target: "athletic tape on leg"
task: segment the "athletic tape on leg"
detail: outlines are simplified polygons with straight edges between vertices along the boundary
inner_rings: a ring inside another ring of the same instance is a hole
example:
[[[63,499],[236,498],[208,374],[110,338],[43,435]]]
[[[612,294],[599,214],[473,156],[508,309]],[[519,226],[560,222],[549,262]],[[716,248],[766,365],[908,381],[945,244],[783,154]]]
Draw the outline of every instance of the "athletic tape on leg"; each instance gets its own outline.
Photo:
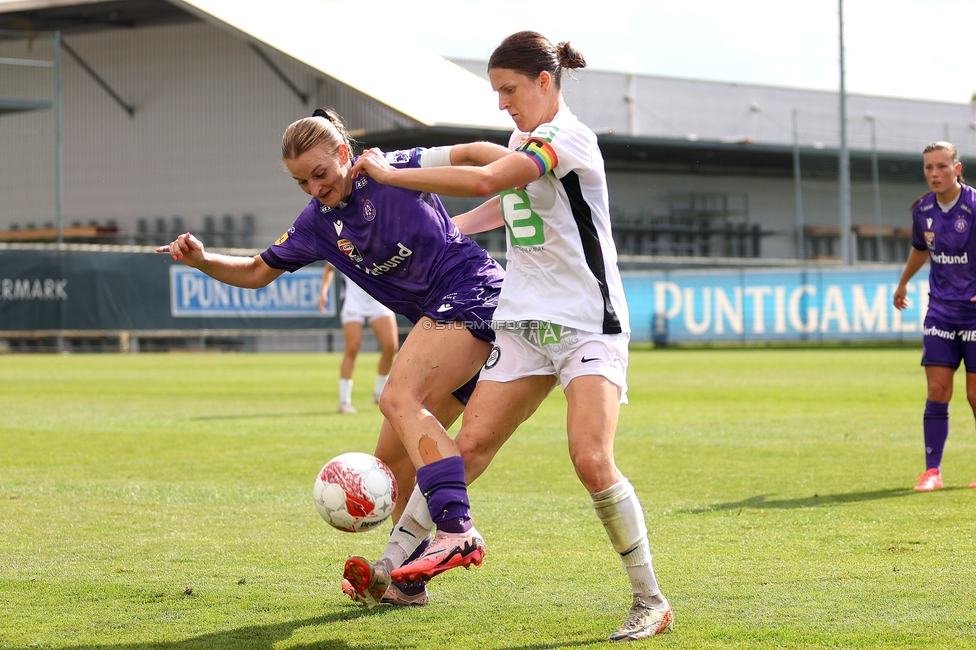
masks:
[[[593,506],[608,534],[614,549],[622,556],[626,565],[629,554],[634,554],[640,556],[644,553],[633,553],[642,540],[646,540],[647,530],[643,513],[632,484],[626,478],[607,489],[591,495]]]

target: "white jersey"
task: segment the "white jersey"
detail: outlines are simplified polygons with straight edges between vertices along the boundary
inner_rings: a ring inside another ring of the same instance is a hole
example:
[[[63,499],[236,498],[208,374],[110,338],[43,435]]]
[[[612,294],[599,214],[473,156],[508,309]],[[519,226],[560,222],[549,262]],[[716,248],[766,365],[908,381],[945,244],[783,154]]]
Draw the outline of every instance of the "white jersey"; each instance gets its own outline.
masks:
[[[508,147],[530,156],[540,168],[541,177],[520,190],[507,190],[501,194],[501,209],[508,236],[506,274],[494,318],[496,322],[534,320],[547,321],[589,332],[611,334],[630,332],[629,314],[617,264],[617,255],[611,233],[608,192],[603,159],[594,133],[577,119],[568,108],[563,107],[552,120],[527,133],[515,130]]]

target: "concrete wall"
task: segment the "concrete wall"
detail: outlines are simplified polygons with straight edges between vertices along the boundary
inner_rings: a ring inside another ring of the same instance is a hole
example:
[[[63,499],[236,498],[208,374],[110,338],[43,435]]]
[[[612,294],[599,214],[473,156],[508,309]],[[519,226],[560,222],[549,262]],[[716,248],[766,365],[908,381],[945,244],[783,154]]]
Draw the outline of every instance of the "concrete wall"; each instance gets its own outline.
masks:
[[[242,214],[255,217],[255,243],[263,248],[287,228],[308,201],[279,161],[280,137],[287,125],[321,105],[338,107],[352,129],[392,127],[405,122],[383,107],[371,106],[353,91],[334,83],[291,59],[270,53],[272,60],[311,98],[307,106],[275,74],[246,42],[203,23],[68,35],[64,40],[136,111],[132,118],[68,54],[63,56],[63,212],[65,224],[115,221],[124,234],[135,231],[138,218],[148,218],[153,230],[155,218],[182,217],[186,228],[201,229],[204,215],[232,215],[239,225]],[[53,114],[49,111],[0,117],[5,142],[0,142],[4,163],[0,175],[0,229],[32,222],[39,226],[53,220]],[[35,82],[47,90],[50,79],[35,74]],[[0,77],[0,98],[21,89],[9,90]],[[31,186],[30,178],[42,178]]]

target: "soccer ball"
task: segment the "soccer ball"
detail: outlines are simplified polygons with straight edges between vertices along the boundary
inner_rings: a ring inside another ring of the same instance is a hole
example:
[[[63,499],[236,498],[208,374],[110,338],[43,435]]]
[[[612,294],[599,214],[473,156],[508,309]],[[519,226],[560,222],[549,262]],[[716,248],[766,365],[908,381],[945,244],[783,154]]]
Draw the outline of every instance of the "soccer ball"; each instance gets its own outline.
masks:
[[[337,529],[348,532],[362,532],[378,526],[392,514],[397,497],[397,486],[395,478],[389,467],[379,459],[369,454],[357,452],[350,452],[338,456],[327,463],[319,472],[314,482],[313,495],[316,508],[325,521]]]

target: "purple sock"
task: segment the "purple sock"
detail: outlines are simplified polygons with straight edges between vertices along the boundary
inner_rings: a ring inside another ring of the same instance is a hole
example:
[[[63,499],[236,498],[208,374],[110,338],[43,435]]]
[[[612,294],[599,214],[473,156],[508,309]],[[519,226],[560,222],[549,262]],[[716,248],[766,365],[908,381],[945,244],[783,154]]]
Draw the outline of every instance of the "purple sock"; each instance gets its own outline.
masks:
[[[941,464],[944,448],[949,432],[949,404],[927,400],[923,418],[923,428],[926,457],[926,469],[939,468]]]
[[[462,533],[471,528],[468,496],[466,488],[464,461],[459,456],[445,458],[417,469],[417,484],[427,500],[430,515],[438,530],[450,533]]]

